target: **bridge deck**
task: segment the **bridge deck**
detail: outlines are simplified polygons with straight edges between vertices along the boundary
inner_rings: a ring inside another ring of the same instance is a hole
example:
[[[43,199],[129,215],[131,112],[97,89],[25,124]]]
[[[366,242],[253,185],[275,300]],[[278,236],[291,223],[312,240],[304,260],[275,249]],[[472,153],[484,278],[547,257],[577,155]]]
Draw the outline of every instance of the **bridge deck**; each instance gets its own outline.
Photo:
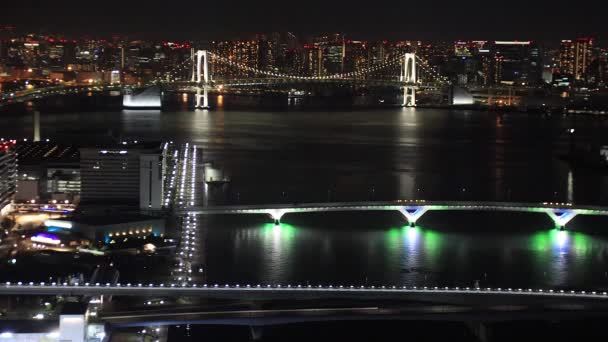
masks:
[[[582,291],[571,291],[544,289],[479,288],[439,287],[372,286],[368,287],[342,286],[311,286],[251,285],[235,286],[206,285],[146,284],[82,284],[78,285],[34,283],[6,283],[0,286],[0,295],[73,295],[94,296],[105,295],[128,296],[183,296],[217,298],[256,298],[269,299],[292,298],[366,298],[383,299],[400,298],[414,294],[437,295],[441,294],[460,295],[485,295],[518,296],[564,298],[587,298],[597,300],[608,300],[608,292]]]
[[[585,215],[608,215],[608,207],[590,206],[577,206],[567,203],[555,203],[551,202],[537,203],[505,202],[478,202],[456,201],[434,201],[413,200],[409,201],[375,202],[345,202],[323,203],[287,204],[255,205],[225,206],[215,206],[207,207],[193,206],[177,209],[178,213],[213,214],[263,214],[278,211],[284,213],[333,211],[360,211],[373,210],[378,211],[387,210],[391,211],[412,208],[422,208],[435,211],[440,210],[503,211],[528,212],[567,211]]]

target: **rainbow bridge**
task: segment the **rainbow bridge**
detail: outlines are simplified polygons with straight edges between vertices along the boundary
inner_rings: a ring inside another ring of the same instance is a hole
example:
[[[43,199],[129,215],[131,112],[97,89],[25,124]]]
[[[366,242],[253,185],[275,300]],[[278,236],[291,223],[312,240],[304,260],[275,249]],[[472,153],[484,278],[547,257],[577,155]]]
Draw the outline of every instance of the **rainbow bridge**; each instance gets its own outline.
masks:
[[[275,224],[280,224],[282,217],[286,214],[291,214],[315,212],[360,211],[398,211],[404,216],[411,226],[415,226],[417,221],[426,213],[430,211],[492,211],[515,212],[546,213],[560,229],[565,229],[566,224],[579,215],[597,215],[608,216],[608,207],[592,206],[580,206],[569,203],[550,202],[536,203],[496,202],[439,201],[413,200],[397,200],[389,202],[347,202],[291,204],[257,205],[223,206],[210,206],[206,207],[194,206],[184,207],[176,209],[176,214],[201,215],[224,214],[264,214],[269,215]]]

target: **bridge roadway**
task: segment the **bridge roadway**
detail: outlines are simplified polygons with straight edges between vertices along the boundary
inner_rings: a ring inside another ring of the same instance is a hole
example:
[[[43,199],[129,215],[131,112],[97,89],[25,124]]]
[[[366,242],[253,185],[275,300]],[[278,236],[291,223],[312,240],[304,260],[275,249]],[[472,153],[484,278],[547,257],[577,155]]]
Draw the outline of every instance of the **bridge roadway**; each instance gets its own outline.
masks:
[[[541,203],[495,202],[449,201],[400,200],[388,202],[349,202],[292,204],[254,205],[228,206],[214,206],[208,207],[192,206],[175,209],[178,214],[194,214],[199,215],[222,214],[268,214],[278,225],[283,215],[294,213],[344,211],[399,211],[408,221],[411,225],[415,225],[417,220],[428,211],[498,211],[544,213],[551,217],[558,226],[562,228],[577,215],[608,215],[608,207],[588,206],[577,206],[570,203],[545,202]]]
[[[215,87],[220,85],[223,86],[257,86],[261,85],[302,84],[362,84],[376,86],[389,86],[400,87],[407,86],[416,87],[420,84],[411,84],[395,79],[376,79],[354,78],[325,78],[303,77],[297,77],[270,78],[254,78],[236,79],[214,80],[206,84]],[[194,82],[183,81],[181,82],[166,82],[162,84],[178,84],[193,87],[200,87],[201,84]]]
[[[298,300],[305,299],[359,299],[392,300],[414,298],[425,298],[429,299],[443,295],[455,296],[460,298],[468,296],[475,297],[483,296],[512,298],[521,297],[541,299],[559,298],[586,299],[608,301],[608,292],[542,289],[446,287],[370,286],[357,286],[267,285],[239,285],[153,284],[107,284],[94,283],[75,284],[61,283],[7,282],[0,285],[0,295],[55,295],[78,296],[99,296],[104,295],[123,296],[158,297],[195,297],[219,299],[275,300],[282,299]]]
[[[52,86],[12,92],[0,93],[0,106],[6,103],[11,103],[8,101],[17,102],[21,102],[52,96],[58,96],[82,93],[85,92],[95,92],[115,90],[121,90],[128,87],[124,87],[117,85],[59,85],[55,86]]]

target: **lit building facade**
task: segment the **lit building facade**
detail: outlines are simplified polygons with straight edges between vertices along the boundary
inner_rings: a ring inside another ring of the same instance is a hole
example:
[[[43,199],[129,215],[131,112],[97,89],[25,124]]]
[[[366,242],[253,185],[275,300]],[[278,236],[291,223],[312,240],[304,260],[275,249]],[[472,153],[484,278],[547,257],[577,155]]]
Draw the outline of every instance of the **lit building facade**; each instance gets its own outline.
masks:
[[[159,147],[136,145],[123,145],[110,148],[80,148],[81,196],[81,204],[99,204],[103,203],[123,205],[138,205],[140,209],[149,210],[157,210],[162,208],[163,188],[163,180],[165,169],[165,159]]]
[[[562,40],[559,53],[557,73],[562,76],[570,76],[573,80],[581,82],[589,81],[589,73],[591,66],[595,59],[594,56],[594,40],[590,38],[579,38],[575,40]]]
[[[521,85],[525,86],[532,85],[536,85],[542,82],[542,73],[543,65],[542,60],[543,56],[540,47],[531,41],[497,41],[492,44],[491,50],[493,83],[497,84],[512,85]]]
[[[247,67],[260,70],[271,71],[276,70],[275,57],[273,53],[276,49],[274,48],[273,41],[269,41],[261,36],[256,39],[237,41],[216,41],[212,42],[211,51],[215,54],[223,57],[229,60]],[[251,71],[248,72],[225,63],[214,63],[212,59],[211,66],[211,73],[216,78],[245,77],[260,77]]]
[[[13,143],[1,141],[0,144],[0,217],[6,215],[10,209],[11,202],[16,191],[17,171],[17,161],[16,154],[13,149]]]
[[[140,182],[139,189],[140,209],[160,210],[163,206],[163,202],[164,186],[163,177],[165,173],[165,166],[163,155],[155,151],[152,153],[142,153],[140,156]]]
[[[325,74],[325,70],[323,60],[323,54],[324,50],[322,48],[311,45],[305,45],[303,52],[303,74],[310,76],[321,76]]]
[[[593,49],[594,43],[593,39],[587,38],[578,38],[576,42],[574,50],[574,71],[573,75],[576,81],[588,81],[588,72],[591,64],[593,60]]]

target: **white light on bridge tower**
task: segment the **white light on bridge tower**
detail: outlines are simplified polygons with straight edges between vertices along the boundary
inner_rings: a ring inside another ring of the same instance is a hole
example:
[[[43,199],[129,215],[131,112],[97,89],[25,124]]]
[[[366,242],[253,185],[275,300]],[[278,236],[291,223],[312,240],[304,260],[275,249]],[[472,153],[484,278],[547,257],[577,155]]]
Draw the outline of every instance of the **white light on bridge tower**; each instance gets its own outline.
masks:
[[[40,112],[38,111],[34,111],[34,134],[33,141],[35,142],[39,142],[41,138],[40,137]]]
[[[198,50],[196,56],[197,60],[196,69],[196,81],[197,85],[196,104],[196,108],[202,108],[206,109],[209,108],[208,95],[208,85],[209,81],[208,64],[208,54],[206,50]],[[201,82],[202,84],[202,88],[203,94],[201,94]]]
[[[416,65],[416,55],[413,53],[406,53],[403,57],[402,74],[400,78],[404,83],[403,106],[408,107],[416,107],[416,86],[417,82]]]
[[[191,82],[193,82],[194,83],[196,79],[196,56],[194,48],[191,48]]]

